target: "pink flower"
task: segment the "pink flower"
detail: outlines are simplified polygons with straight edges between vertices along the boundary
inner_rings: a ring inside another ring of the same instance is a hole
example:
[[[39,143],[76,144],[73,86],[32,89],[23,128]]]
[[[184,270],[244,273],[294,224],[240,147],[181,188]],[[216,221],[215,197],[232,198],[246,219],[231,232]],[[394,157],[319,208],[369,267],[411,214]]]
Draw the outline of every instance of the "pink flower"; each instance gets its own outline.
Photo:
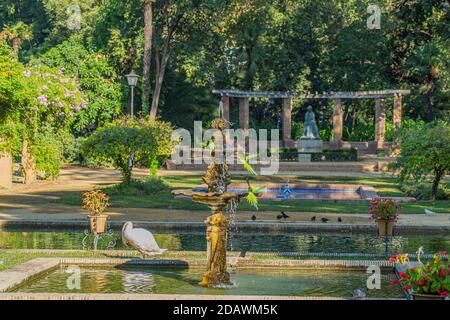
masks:
[[[49,104],[49,101],[48,101],[46,96],[44,95],[42,95],[37,98],[40,104],[46,106],[50,105]]]
[[[446,251],[442,251],[438,253],[441,253],[439,254],[444,256],[448,253]]]
[[[395,279],[391,281],[391,284],[394,285],[398,284],[398,280]]]

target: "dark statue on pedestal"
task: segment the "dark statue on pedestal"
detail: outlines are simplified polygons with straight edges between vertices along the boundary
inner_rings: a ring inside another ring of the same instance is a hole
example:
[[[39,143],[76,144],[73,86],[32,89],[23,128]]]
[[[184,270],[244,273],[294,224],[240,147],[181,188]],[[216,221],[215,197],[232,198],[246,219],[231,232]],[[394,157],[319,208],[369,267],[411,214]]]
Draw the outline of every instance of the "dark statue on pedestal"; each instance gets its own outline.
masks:
[[[307,153],[322,152],[323,142],[320,137],[317,126],[314,113],[311,106],[308,106],[305,116],[304,126],[303,133],[300,139],[298,144],[298,148],[299,152]]]
[[[321,140],[321,139],[319,135],[314,113],[311,106],[308,106],[307,111],[305,115],[304,127],[303,132],[301,139],[303,139]]]

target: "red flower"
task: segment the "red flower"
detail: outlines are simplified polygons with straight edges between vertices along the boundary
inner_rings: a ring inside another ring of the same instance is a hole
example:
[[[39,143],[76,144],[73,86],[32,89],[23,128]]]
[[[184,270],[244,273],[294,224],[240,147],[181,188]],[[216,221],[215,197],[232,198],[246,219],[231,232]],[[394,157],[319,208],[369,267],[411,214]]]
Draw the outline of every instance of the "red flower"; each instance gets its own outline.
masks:
[[[445,277],[446,275],[446,270],[442,269],[441,271],[440,269],[440,275],[441,277]]]
[[[425,281],[418,281],[420,282],[416,282],[416,284],[421,286],[425,284]]]
[[[396,261],[397,260],[393,257],[390,257],[389,259],[390,260],[388,261],[392,263]]]
[[[406,291],[407,290],[411,289],[411,286],[403,286],[402,289]]]
[[[440,291],[439,294],[441,296],[448,296],[448,291]]]
[[[398,280],[394,279],[395,280],[391,280],[391,284],[394,285],[398,284]]]
[[[400,272],[399,274],[401,278],[405,280],[410,278],[409,277],[409,276],[404,273],[405,272]]]
[[[442,251],[438,253],[441,253],[439,254],[444,256],[448,253],[446,251]]]

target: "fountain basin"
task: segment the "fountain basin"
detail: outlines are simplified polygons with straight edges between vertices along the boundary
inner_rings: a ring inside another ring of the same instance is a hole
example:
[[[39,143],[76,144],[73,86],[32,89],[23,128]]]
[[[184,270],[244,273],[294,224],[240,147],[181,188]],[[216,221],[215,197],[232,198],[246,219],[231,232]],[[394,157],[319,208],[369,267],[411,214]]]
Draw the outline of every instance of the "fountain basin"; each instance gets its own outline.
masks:
[[[253,188],[265,187],[265,189],[260,192],[259,199],[272,201],[295,200],[326,201],[369,201],[378,196],[375,189],[371,186],[363,185],[339,184],[297,184],[275,183],[263,183],[265,184],[252,183]],[[243,183],[233,183],[228,186],[228,192],[240,195],[247,192],[247,184]],[[207,194],[207,189],[206,185],[201,185],[191,190],[196,194]]]
[[[138,294],[183,294],[206,295],[225,295],[288,296],[350,298],[353,289],[364,287],[367,280],[367,275],[364,267],[340,268],[326,267],[322,269],[312,268],[290,269],[285,267],[275,268],[236,268],[231,274],[232,286],[207,287],[199,287],[196,281],[203,271],[198,268],[188,266],[180,267],[132,265],[86,266],[81,267],[80,272],[81,277],[80,288],[68,288],[66,279],[71,275],[67,273],[68,264],[62,264],[52,270],[12,288],[9,292],[32,293],[44,293],[73,294],[77,293]],[[390,281],[396,278],[392,268],[384,268],[382,272],[382,279],[381,290],[372,290],[367,292],[369,298],[405,298],[399,286],[391,286]]]

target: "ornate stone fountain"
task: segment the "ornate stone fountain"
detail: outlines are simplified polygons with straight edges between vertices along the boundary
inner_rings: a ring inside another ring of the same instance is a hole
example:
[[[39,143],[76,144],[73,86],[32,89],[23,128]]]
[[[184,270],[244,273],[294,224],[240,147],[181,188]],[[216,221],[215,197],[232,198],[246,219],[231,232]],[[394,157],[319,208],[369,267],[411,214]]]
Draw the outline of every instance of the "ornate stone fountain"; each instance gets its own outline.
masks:
[[[231,285],[230,276],[227,271],[226,258],[228,231],[228,220],[224,213],[225,208],[229,205],[234,208],[241,197],[247,196],[245,194],[238,194],[227,191],[227,186],[230,182],[230,176],[224,153],[222,163],[215,162],[215,147],[212,153],[214,159],[208,167],[205,175],[202,180],[207,186],[207,192],[196,192],[192,190],[176,190],[171,193],[176,197],[190,197],[195,202],[205,204],[211,209],[211,215],[206,219],[207,229],[207,233],[206,237],[207,243],[207,270],[203,275],[199,285],[206,287],[221,285]],[[222,133],[223,141],[225,141],[224,129],[228,127],[229,123],[223,119],[215,119],[212,124],[213,129],[218,129]]]

